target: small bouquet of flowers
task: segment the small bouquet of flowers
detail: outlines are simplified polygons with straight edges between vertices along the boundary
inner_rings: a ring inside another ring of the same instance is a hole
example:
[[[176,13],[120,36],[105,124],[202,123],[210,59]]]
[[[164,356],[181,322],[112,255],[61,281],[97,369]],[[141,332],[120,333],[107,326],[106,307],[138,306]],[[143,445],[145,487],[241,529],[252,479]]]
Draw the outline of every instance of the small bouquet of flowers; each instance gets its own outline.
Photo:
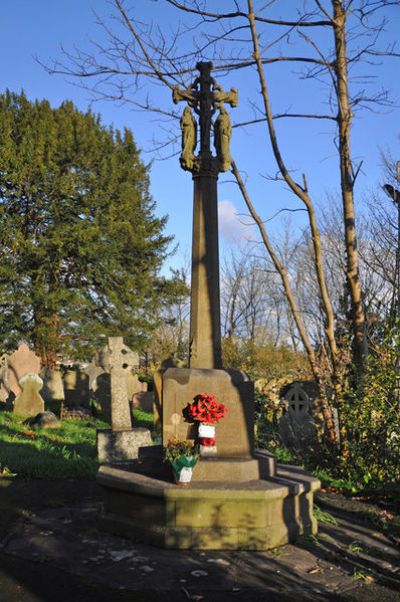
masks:
[[[199,447],[192,440],[180,440],[177,438],[173,438],[167,442],[167,444],[164,449],[164,454],[165,460],[169,461],[174,472],[175,482],[179,485],[186,485],[191,481],[192,475],[192,470],[196,463],[199,457]]]
[[[198,434],[200,445],[200,451],[201,455],[216,455],[216,446],[215,423],[224,418],[228,410],[226,406],[222,403],[218,403],[215,396],[207,393],[203,393],[194,397],[193,402],[188,404],[186,411],[187,418],[192,421],[199,423]]]

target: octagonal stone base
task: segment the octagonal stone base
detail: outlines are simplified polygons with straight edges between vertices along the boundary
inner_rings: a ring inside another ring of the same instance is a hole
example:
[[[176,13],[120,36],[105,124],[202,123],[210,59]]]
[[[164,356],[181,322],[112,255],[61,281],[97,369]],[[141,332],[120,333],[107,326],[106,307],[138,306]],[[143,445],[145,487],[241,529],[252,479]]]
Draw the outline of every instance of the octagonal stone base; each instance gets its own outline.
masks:
[[[103,466],[99,469],[97,481],[103,488],[105,496],[104,512],[101,521],[103,526],[115,533],[146,543],[166,548],[183,549],[269,549],[294,541],[302,534],[316,534],[317,524],[313,516],[313,495],[320,485],[319,481],[295,467],[278,465],[276,475],[269,478],[236,483],[194,482],[186,489],[164,480],[157,479],[123,468]]]

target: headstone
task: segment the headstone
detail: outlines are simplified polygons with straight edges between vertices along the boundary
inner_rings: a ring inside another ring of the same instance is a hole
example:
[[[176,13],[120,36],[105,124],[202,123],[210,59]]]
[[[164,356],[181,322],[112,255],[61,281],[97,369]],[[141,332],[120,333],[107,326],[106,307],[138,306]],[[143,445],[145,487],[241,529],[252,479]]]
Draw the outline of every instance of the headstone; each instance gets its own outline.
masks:
[[[153,412],[155,403],[155,395],[154,391],[141,391],[134,394],[132,398],[132,407],[139,409],[145,412]]]
[[[127,376],[133,363],[137,360],[137,353],[132,352],[123,342],[123,337],[109,337],[108,342],[108,349],[109,351],[108,358],[110,369],[111,403],[111,417],[112,431],[130,429],[132,425],[130,406],[128,396]]]
[[[34,416],[40,412],[44,412],[44,401],[39,392],[43,385],[42,379],[35,373],[27,373],[19,379],[19,384],[21,391],[16,397],[14,401],[14,413],[20,415]]]
[[[132,534],[136,539],[172,548],[213,549],[217,548],[262,549],[286,543],[301,534],[316,533],[316,526],[312,516],[313,492],[318,486],[318,481],[296,471],[282,472],[269,482],[263,480],[275,475],[275,463],[271,455],[254,452],[254,395],[253,384],[244,373],[232,370],[222,370],[218,250],[217,199],[217,173],[229,169],[231,158],[229,148],[231,125],[223,104],[237,105],[237,90],[225,92],[211,75],[212,63],[199,62],[196,66],[200,73],[186,89],[173,88],[173,102],[185,100],[188,104],[181,119],[182,139],[181,167],[192,172],[194,184],[194,213],[193,222],[189,368],[168,368],[162,376],[162,384],[156,376],[155,390],[162,395],[163,443],[175,436],[181,439],[196,439],[197,425],[187,421],[184,409],[199,393],[210,393],[227,406],[228,413],[217,427],[217,456],[199,458],[193,475],[194,487],[189,491],[181,492],[161,475],[162,447],[140,450],[140,463],[126,467],[101,467],[97,480],[105,490],[104,520],[106,524]],[[191,109],[199,116],[200,151],[196,156],[197,124]],[[210,146],[210,134],[213,127],[217,157],[213,156]]]
[[[311,413],[312,403],[310,398],[300,382],[295,382],[286,390],[284,401],[284,413],[279,422],[279,432],[283,442],[285,445],[303,457],[313,455],[318,448],[318,429]]]
[[[79,406],[83,407],[87,407],[89,403],[89,379],[86,373],[85,373],[78,367],[77,366],[67,369],[63,376],[64,396],[66,405],[71,408]]]
[[[97,378],[102,374],[104,374],[104,370],[102,367],[98,366],[93,362],[92,362],[85,367],[84,372],[88,377],[88,386],[90,392],[96,392],[97,388]]]
[[[108,337],[108,347],[102,352],[101,359],[102,367],[110,373],[99,375],[97,382],[107,375],[110,380],[111,410],[111,421],[112,429],[104,430],[100,428],[97,432],[97,450],[100,463],[109,462],[124,462],[137,459],[140,447],[152,445],[151,432],[146,428],[132,428],[130,401],[128,394],[128,375],[133,367],[138,367],[138,354],[125,345],[122,337]]]
[[[128,397],[131,403],[133,408],[140,409],[147,412],[153,412],[154,395],[153,391],[148,391],[148,383],[140,381],[137,375],[130,373],[127,376]]]
[[[9,396],[10,390],[8,380],[8,360],[7,362],[8,356],[4,354],[0,356],[0,402],[3,403],[7,402]]]
[[[41,395],[45,401],[45,402],[49,402],[63,400],[65,399],[63,382],[61,370],[57,369],[53,369],[45,365],[41,372],[41,377],[44,383]]]
[[[110,373],[102,372],[96,379],[96,383],[94,391],[96,402],[100,403],[101,412],[103,416],[105,421],[111,422],[111,396]]]
[[[111,345],[124,346],[124,364],[126,364],[126,368],[135,369],[139,368],[139,354],[123,344],[123,337],[108,337],[108,343],[104,348],[96,353],[93,359],[92,364],[100,368],[106,373],[110,373],[112,361],[111,356],[113,352],[110,346],[110,341],[115,341]]]
[[[110,376],[111,370],[111,356],[109,344],[94,355],[92,362],[83,371],[88,377],[89,394],[100,405],[102,413],[106,421],[111,421],[111,380]],[[131,400],[135,392],[142,389],[138,384],[138,379],[132,374],[132,370],[137,369],[139,365],[139,356],[137,352],[134,352],[125,346],[127,353],[124,354],[125,376],[127,383],[128,398]],[[123,343],[122,337],[111,337],[109,340],[113,338],[118,339]]]
[[[310,399],[300,383],[294,383],[287,392],[285,396],[286,401],[288,405],[288,411],[293,417],[295,421],[300,423],[305,421],[309,419],[310,415],[311,405]]]
[[[148,390],[148,384],[139,380],[138,376],[134,374],[129,370],[126,375],[127,380],[128,398],[133,401],[135,395],[147,392]]]
[[[8,364],[8,378],[10,391],[12,391],[16,396],[20,393],[21,389],[18,381],[27,373],[39,375],[41,367],[41,359],[31,350],[26,342],[22,342],[14,353],[8,356],[7,360]]]

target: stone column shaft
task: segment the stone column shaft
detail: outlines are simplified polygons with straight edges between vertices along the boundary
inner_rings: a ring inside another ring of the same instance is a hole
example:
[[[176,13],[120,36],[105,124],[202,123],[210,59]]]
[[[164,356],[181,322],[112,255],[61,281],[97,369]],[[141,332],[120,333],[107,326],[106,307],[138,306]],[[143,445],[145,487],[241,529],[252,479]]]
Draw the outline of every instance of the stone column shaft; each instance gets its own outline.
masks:
[[[217,194],[217,173],[200,173],[194,175],[194,198],[192,252],[191,309],[190,326],[190,353],[189,364],[191,368],[218,369],[222,367],[220,309],[219,264],[218,237]]]

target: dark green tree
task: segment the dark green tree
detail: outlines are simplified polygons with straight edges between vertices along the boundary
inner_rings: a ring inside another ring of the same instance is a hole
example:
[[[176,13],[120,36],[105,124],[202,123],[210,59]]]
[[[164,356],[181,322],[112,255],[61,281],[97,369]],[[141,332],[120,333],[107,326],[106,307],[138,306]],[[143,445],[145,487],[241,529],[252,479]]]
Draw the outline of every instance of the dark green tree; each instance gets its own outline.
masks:
[[[54,110],[47,101],[30,102],[25,95],[8,92],[0,96],[0,249],[2,257],[0,267],[0,346],[7,350],[22,338],[29,340],[47,365],[53,365],[59,353],[76,359],[88,357],[105,335],[125,335],[130,345],[143,346],[157,322],[161,307],[172,300],[177,284],[160,277],[159,271],[171,239],[163,234],[166,218],[157,218],[154,213],[155,204],[149,193],[149,173],[142,161],[130,130],[119,131],[103,126],[98,115],[79,112],[69,100]]]

